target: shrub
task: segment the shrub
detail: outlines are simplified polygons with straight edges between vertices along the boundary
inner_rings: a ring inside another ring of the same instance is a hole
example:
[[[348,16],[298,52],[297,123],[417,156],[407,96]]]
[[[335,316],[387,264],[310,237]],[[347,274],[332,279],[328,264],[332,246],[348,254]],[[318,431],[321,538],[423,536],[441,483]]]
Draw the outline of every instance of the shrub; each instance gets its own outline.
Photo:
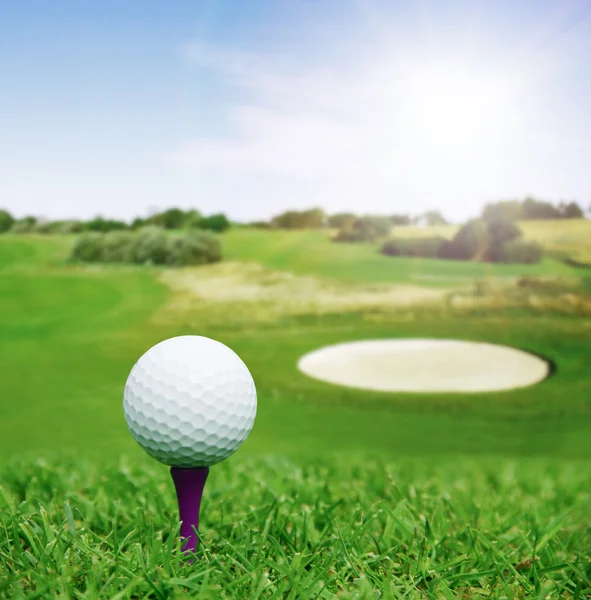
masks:
[[[131,260],[136,263],[143,264],[156,264],[154,265],[166,264],[168,256],[168,240],[166,235],[161,228],[154,226],[149,226],[141,229],[134,235],[131,253]]]
[[[174,237],[167,235],[161,228],[150,226],[137,232],[127,231],[113,231],[105,233],[87,232],[80,236],[74,245],[71,255],[72,260],[87,262],[130,262],[144,264],[183,266],[210,263],[221,260],[221,244],[219,238],[212,233],[200,231],[189,231]]]
[[[11,214],[7,210],[0,209],[0,233],[6,232],[10,230],[15,220]]]
[[[530,264],[540,262],[543,255],[543,249],[537,242],[520,239],[517,239],[507,242],[503,245],[499,254],[499,262],[508,263],[525,263]]]
[[[208,216],[201,219],[197,222],[197,226],[202,229],[207,230],[213,231],[219,233],[226,231],[230,226],[230,222],[224,214],[221,213]]]
[[[438,257],[441,246],[446,240],[439,236],[422,238],[394,239],[387,241],[382,247],[381,252],[386,255],[393,256],[424,257],[427,258],[434,258]]]
[[[489,239],[488,228],[486,222],[480,219],[473,219],[469,221],[459,230],[451,241],[446,241],[441,244],[439,255],[442,258],[462,260],[481,260],[485,255],[488,248]]]
[[[333,241],[356,242],[375,242],[383,239],[390,234],[392,227],[390,220],[386,217],[368,216],[358,218],[350,227],[342,228],[335,237]]]
[[[78,237],[73,247],[71,254],[71,259],[84,262],[94,262],[102,260],[102,245],[103,235],[97,232],[87,232]]]
[[[169,240],[167,264],[175,266],[194,265],[204,264],[216,262],[222,259],[221,244],[219,238],[213,234],[206,232],[200,232],[192,231]]]
[[[104,262],[132,262],[134,258],[134,245],[137,234],[126,231],[118,231],[114,230],[106,233],[101,236],[101,242],[102,248],[100,260]]]

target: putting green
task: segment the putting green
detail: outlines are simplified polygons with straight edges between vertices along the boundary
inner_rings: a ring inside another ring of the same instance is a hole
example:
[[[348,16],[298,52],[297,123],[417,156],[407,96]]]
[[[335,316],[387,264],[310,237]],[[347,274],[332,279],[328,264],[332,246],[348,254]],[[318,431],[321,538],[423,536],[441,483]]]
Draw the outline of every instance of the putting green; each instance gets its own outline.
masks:
[[[396,339],[392,340],[370,340],[339,344],[322,348],[305,355],[298,361],[298,368],[310,377],[335,384],[368,390],[424,393],[437,392],[483,392],[507,390],[532,385],[546,378],[550,372],[549,364],[539,357],[514,348],[486,343],[455,340],[427,339]]]

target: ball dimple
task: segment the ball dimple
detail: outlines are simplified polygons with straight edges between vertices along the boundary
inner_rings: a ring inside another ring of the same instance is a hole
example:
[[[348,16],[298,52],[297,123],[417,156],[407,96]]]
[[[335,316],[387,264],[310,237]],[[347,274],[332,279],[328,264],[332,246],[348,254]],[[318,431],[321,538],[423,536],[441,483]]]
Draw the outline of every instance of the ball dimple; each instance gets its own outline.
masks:
[[[256,390],[253,379],[244,363],[231,349],[216,341],[198,336],[182,336],[163,341],[150,349],[135,363],[125,386],[123,406],[125,418],[132,436],[151,456],[166,464],[183,467],[211,466],[235,452],[252,429],[256,413]]]

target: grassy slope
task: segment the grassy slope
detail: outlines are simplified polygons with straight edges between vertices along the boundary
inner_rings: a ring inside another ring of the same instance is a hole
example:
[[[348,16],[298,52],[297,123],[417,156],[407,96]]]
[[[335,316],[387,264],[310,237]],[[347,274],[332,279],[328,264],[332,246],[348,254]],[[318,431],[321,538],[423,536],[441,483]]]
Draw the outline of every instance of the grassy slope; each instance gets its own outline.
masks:
[[[140,326],[165,296],[165,289],[155,282],[150,273],[141,269],[116,269],[107,273],[99,269],[82,269],[62,265],[69,239],[48,237],[38,239],[5,237],[0,247],[0,358],[3,367],[2,388],[3,401],[0,407],[0,454],[72,447],[109,448],[111,435],[121,424],[112,404],[115,391],[119,394],[134,357],[155,339]]]
[[[386,282],[399,283],[411,283],[423,285],[451,285],[469,282],[472,278],[493,277],[514,277],[522,275],[551,275],[576,276],[577,270],[551,258],[546,258],[538,265],[506,265],[410,258],[393,258],[381,255],[378,251],[379,246],[374,244],[348,244],[331,242],[326,232],[302,231],[295,232],[236,229],[224,234],[225,252],[228,259],[254,261],[276,269],[293,271],[298,274],[308,274],[339,279],[351,282],[370,283]]]

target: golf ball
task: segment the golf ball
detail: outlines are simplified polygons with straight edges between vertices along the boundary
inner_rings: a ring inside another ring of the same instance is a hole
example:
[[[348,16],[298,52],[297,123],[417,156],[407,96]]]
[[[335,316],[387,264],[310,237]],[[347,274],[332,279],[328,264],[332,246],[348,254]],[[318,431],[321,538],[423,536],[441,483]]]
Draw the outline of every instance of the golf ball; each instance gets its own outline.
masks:
[[[160,462],[177,467],[209,467],[221,461],[236,451],[251,431],[256,413],[257,402],[254,381],[247,367],[235,352],[220,342],[201,336],[179,336],[158,343],[141,356],[132,369],[125,386],[123,404],[124,416],[132,436],[147,453]]]

